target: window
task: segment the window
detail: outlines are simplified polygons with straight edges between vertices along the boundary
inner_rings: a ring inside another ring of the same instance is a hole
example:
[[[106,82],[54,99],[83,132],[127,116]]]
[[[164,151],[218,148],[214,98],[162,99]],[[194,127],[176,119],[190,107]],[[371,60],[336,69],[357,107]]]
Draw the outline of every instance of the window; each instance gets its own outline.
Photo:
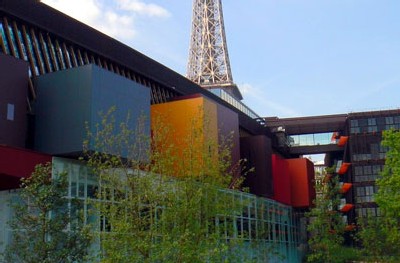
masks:
[[[374,186],[363,186],[359,187],[356,187],[356,203],[363,203],[370,202],[374,202],[374,194],[376,191],[376,187]]]
[[[370,152],[373,153],[378,153],[379,151],[379,144],[375,143],[371,143],[370,146]]]
[[[367,186],[366,185],[365,190],[366,195],[372,195],[374,192],[374,187],[372,186]]]
[[[356,193],[357,191],[357,196],[365,196],[365,191],[364,187],[357,187]]]
[[[361,166],[355,166],[354,172],[356,176],[361,175],[363,175],[363,167]]]
[[[367,175],[372,174],[372,167],[370,166],[365,166],[363,167],[364,171],[364,175]]]
[[[385,123],[389,125],[392,124],[394,124],[394,118],[392,117],[385,117]]]
[[[381,172],[381,165],[373,165],[372,169],[373,167],[373,173],[377,175]]]
[[[7,120],[14,121],[14,112],[15,108],[14,104],[7,104]]]
[[[359,125],[358,124],[358,120],[350,120],[350,127],[358,127]]]
[[[376,125],[376,118],[368,118],[368,126],[371,126]]]

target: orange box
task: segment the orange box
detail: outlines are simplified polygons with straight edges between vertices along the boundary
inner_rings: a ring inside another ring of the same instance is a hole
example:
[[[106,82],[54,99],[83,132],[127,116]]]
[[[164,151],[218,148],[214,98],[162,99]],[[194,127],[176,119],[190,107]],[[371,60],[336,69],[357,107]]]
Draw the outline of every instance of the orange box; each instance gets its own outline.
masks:
[[[152,105],[151,109],[152,150],[164,155],[164,159],[169,160],[169,164],[162,164],[160,173],[176,176],[201,176],[204,172],[205,166],[213,166],[203,163],[218,160],[218,146],[219,140],[218,131],[217,104],[210,100],[200,95],[196,95],[165,103]]]
[[[313,205],[313,201],[316,197],[315,186],[315,182],[314,175],[315,177],[314,167],[313,163],[309,160],[305,158],[299,158],[297,159],[287,159],[288,171],[290,176],[291,194],[291,202],[293,207],[309,207]]]

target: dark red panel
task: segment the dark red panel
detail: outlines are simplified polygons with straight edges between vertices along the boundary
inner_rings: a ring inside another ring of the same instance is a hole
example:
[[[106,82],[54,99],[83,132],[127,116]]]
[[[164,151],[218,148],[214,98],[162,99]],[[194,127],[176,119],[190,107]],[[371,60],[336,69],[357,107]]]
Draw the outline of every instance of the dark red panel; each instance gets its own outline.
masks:
[[[274,195],[273,199],[284,204],[291,205],[291,192],[290,177],[288,169],[288,164],[285,159],[284,159],[278,155],[274,154],[272,156],[272,173],[273,177]]]
[[[19,179],[23,177],[28,177],[34,170],[34,168],[37,164],[51,162],[51,156],[34,152],[28,150],[8,147],[0,145],[0,190],[16,188],[19,186]]]

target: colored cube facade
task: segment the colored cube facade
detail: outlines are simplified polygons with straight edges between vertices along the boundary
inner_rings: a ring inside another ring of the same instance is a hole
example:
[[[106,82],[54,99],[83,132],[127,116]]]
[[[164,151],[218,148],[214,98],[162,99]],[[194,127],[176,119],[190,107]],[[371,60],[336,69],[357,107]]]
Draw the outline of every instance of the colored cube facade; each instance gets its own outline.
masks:
[[[314,178],[314,167],[312,162],[306,158],[286,159],[274,154],[272,157],[272,162],[274,193],[273,199],[279,202],[300,208],[306,208],[312,206],[316,196]]]
[[[288,205],[292,205],[291,186],[291,180],[289,172],[287,160],[276,154],[272,154],[272,170],[273,178],[274,194],[273,199],[277,201]]]
[[[309,207],[313,205],[313,201],[316,196],[314,178],[314,168],[313,163],[309,160],[305,158],[300,158],[296,159],[287,159],[288,165],[288,170],[290,175],[291,187],[291,194],[292,206],[297,207]]]
[[[232,163],[238,162],[239,158],[239,144],[238,117],[236,113],[200,95],[185,97],[166,103],[151,105],[151,119],[152,123],[153,149],[161,149],[161,153],[166,153],[168,147],[171,155],[175,158],[173,172],[177,176],[182,173],[188,173],[187,167],[191,167],[193,173],[198,173],[202,170],[203,163],[205,160],[203,155],[208,151],[213,157],[218,158],[217,146],[223,143],[224,138],[230,137],[232,146],[231,151],[232,159]],[[190,161],[193,164],[186,166]],[[197,158],[198,160],[193,162]]]
[[[103,119],[99,112],[107,113],[111,108],[115,107],[113,114],[115,121],[114,135],[118,133],[118,128],[121,122],[126,122],[129,113],[130,117],[127,127],[131,130],[135,130],[138,124],[138,119],[145,119],[141,125],[144,129],[143,134],[150,137],[149,115],[150,111],[150,89],[132,81],[93,65],[87,65],[80,67],[43,75],[37,78],[35,85],[38,91],[38,98],[35,108],[36,113],[35,146],[36,150],[56,155],[79,155],[82,151],[83,140],[87,137],[87,127],[92,132],[96,131],[96,125],[100,124]],[[107,153],[120,155],[128,158],[128,149],[117,150],[109,149]],[[101,150],[91,141],[88,150]],[[130,138],[130,144],[136,144],[135,138]]]

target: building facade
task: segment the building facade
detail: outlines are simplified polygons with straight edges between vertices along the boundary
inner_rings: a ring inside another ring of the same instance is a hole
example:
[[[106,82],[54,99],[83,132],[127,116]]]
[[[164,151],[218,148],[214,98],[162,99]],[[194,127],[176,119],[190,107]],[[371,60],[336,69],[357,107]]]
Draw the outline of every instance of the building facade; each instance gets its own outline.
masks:
[[[207,118],[213,126],[214,135],[218,138],[230,132],[234,132],[232,155],[233,160],[247,159],[249,167],[256,168],[248,173],[244,183],[251,193],[229,192],[236,198],[247,199],[243,214],[234,220],[230,226],[251,243],[258,237],[258,226],[267,226],[272,231],[261,239],[259,250],[274,244],[279,254],[293,262],[300,262],[304,250],[305,224],[301,215],[312,206],[315,195],[313,165],[301,156],[305,154],[326,153],[325,166],[334,166],[343,188],[341,210],[348,226],[357,223],[357,218],[368,214],[379,215],[379,210],[373,202],[373,195],[377,190],[374,182],[383,168],[386,149],[380,146],[382,131],[393,128],[400,129],[400,110],[383,111],[285,119],[271,118],[262,118],[230,93],[220,89],[207,90],[131,48],[35,0],[0,0],[0,199],[5,200],[13,199],[21,177],[28,177],[37,163],[52,162],[68,170],[70,178],[69,197],[91,198],[96,182],[95,178],[82,177],[84,168],[78,167],[75,161],[82,153],[82,141],[85,135],[85,124],[89,123],[89,129],[95,129],[95,124],[99,122],[98,112],[107,110],[117,104],[117,121],[124,121],[128,111],[133,118],[162,116],[164,120],[175,126],[178,132],[171,134],[169,140],[185,137],[184,127],[191,118],[202,118],[206,115],[195,115],[200,106],[208,110]],[[5,244],[10,237],[7,221],[10,217],[10,212],[3,202],[0,208],[0,238]],[[144,124],[146,135],[151,134],[153,122],[148,121]],[[271,257],[269,250],[260,259],[260,263]],[[242,253],[257,253],[249,248]],[[134,121],[130,129],[136,129]]]
[[[280,132],[276,132],[276,139],[283,137],[287,147],[285,148],[288,155],[294,157],[305,154],[326,154],[324,167],[330,168],[330,172],[338,176],[341,189],[341,204],[339,208],[350,231],[357,223],[357,219],[368,215],[379,216],[379,209],[374,201],[373,195],[378,191],[375,182],[384,166],[387,149],[381,145],[383,131],[393,129],[400,130],[400,109],[389,110],[364,112],[335,115],[283,119],[271,118],[266,119],[267,125],[273,130],[278,131],[279,126],[285,132],[284,136]],[[328,177],[318,179],[323,183]]]
[[[259,167],[244,181],[251,194],[235,191],[229,192],[234,198],[245,199],[248,206],[243,208],[243,213],[226,226],[233,229],[250,245],[242,252],[257,255],[260,263],[277,255],[292,262],[300,262],[304,247],[299,227],[300,221],[291,202],[284,204],[274,199],[274,191],[292,192],[292,188],[273,187],[272,153],[283,154],[272,143],[270,130],[260,121],[252,110],[236,100],[231,102],[205,89],[146,56],[107,36],[35,0],[0,0],[0,138],[0,156],[5,156],[0,161],[0,185],[2,205],[18,195],[19,179],[30,175],[36,164],[50,162],[68,170],[70,178],[68,196],[85,199],[93,197],[96,180],[83,172],[85,168],[73,164],[82,153],[82,140],[88,127],[91,132],[99,121],[98,112],[107,112],[111,106],[117,106],[116,123],[124,121],[128,111],[133,118],[146,117],[148,121],[157,114],[162,115],[181,133],[182,120],[200,117],[196,115],[189,116],[184,114],[194,113],[200,102],[213,112],[207,117],[214,126],[218,138],[225,133],[234,132],[232,160],[247,159],[252,167]],[[8,228],[7,221],[13,216],[9,206],[1,205],[0,235],[2,251],[12,236],[12,229]],[[292,178],[303,178],[304,187],[311,187],[310,174],[303,171]],[[270,233],[261,238],[258,229],[259,225],[270,229]],[[146,134],[150,135],[151,121],[144,122]],[[108,152],[93,145],[93,149],[113,154],[112,149]],[[186,135],[171,134],[171,140]],[[256,251],[251,245],[258,240]],[[134,119],[132,129],[138,128]],[[264,144],[258,144],[260,137]],[[307,198],[313,194],[306,192]],[[288,176],[286,183],[293,177]]]
[[[400,110],[354,113],[349,114],[347,125],[347,131],[349,136],[348,159],[352,164],[350,179],[354,186],[353,195],[355,207],[354,217],[365,217],[368,215],[379,216],[379,209],[374,202],[373,194],[377,192],[377,188],[375,182],[384,166],[387,149],[381,145],[382,137],[382,131],[393,129],[400,130]]]

